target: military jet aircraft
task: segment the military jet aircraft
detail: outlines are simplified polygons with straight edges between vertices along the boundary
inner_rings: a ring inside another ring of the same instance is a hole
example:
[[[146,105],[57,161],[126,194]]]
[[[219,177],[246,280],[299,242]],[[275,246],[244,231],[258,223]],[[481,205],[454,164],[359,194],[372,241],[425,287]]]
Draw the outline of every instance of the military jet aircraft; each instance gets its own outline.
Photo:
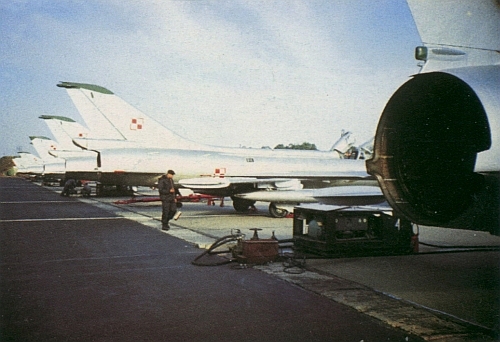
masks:
[[[42,181],[45,183],[50,182],[57,182],[61,183],[65,177],[65,160],[50,154],[50,151],[56,151],[59,147],[58,143],[44,136],[30,136],[31,143],[39,155],[42,161],[43,165]]]
[[[398,215],[418,224],[487,231],[500,235],[500,91],[500,3],[495,0],[461,1],[431,1],[409,0],[409,5],[424,45],[416,48],[415,58],[421,62],[421,71],[400,87],[388,101],[379,121],[375,138],[373,158],[366,162],[369,173],[376,176],[385,197]]]
[[[96,164],[86,169],[74,170],[67,169],[67,178],[95,180],[103,184],[112,184],[138,186],[154,186],[161,175],[168,169],[175,169],[176,175],[174,179],[182,186],[190,189],[197,193],[219,196],[230,196],[237,211],[245,211],[258,200],[270,202],[270,212],[272,216],[282,217],[298,203],[314,200],[310,191],[302,191],[306,189],[317,189],[334,186],[356,184],[372,184],[375,195],[380,199],[380,192],[374,180],[367,174],[363,160],[342,159],[343,154],[353,145],[349,134],[344,133],[329,151],[303,151],[217,147],[201,144],[182,138],[134,107],[124,101],[109,90],[100,86],[70,82],[61,82],[58,86],[66,89],[72,100],[92,132],[94,124],[101,128],[105,125],[112,131],[109,135],[111,139],[74,138],[73,142],[80,147],[97,152]],[[277,196],[270,197],[271,192]]]
[[[18,152],[18,156],[13,159],[16,169],[16,174],[31,177],[40,177],[43,173],[43,164],[42,160],[38,157],[28,152]]]
[[[95,167],[95,163],[97,156],[96,152],[83,149],[77,146],[73,142],[73,138],[81,138],[88,137],[91,132],[87,128],[70,118],[61,116],[45,115],[38,117],[43,120],[47,125],[49,129],[56,139],[58,143],[58,148],[49,150],[49,154],[55,157],[61,158],[65,160],[65,171],[72,170],[91,169]]]

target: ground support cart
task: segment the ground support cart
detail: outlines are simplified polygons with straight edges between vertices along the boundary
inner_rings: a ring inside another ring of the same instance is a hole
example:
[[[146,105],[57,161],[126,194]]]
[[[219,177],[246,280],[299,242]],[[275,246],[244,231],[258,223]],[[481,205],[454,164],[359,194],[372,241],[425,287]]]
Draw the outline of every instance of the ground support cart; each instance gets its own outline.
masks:
[[[344,207],[320,204],[304,204],[294,208],[293,233],[295,251],[330,257],[359,256],[405,254],[413,251],[413,231],[411,222],[394,216],[392,210],[386,206],[380,208],[367,206],[359,207]]]

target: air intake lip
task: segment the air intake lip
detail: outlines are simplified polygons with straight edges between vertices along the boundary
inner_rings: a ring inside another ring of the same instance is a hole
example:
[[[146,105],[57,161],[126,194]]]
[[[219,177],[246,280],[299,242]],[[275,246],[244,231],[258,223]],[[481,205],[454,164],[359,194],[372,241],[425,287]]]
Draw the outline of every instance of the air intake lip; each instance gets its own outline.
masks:
[[[487,149],[491,146],[489,127],[485,111],[478,97],[468,85],[456,77],[446,73],[436,72],[425,74],[419,74],[399,88],[386,105],[378,125],[374,148],[374,157],[366,162],[368,173],[377,177],[385,197],[398,214],[416,223],[433,225],[447,222],[455,218],[471,205],[475,193],[484,187],[483,176],[474,172],[477,153]]]

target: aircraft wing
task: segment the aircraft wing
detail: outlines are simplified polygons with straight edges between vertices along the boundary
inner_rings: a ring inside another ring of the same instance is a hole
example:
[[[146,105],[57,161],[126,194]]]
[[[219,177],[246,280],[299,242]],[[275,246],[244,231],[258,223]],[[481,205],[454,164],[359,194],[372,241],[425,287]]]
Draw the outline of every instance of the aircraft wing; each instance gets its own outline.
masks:
[[[200,178],[180,179],[179,184],[187,188],[201,190],[229,188],[232,185],[244,185],[246,184],[258,187],[289,188],[294,185],[297,186],[297,180],[292,180],[285,178],[267,178],[245,177],[227,177],[223,178],[215,177],[198,177]],[[298,187],[302,189],[302,186]]]
[[[386,202],[385,198],[379,186],[351,185],[345,186],[335,186],[319,189],[300,189],[288,190],[262,191],[254,191],[235,195],[236,197],[252,201],[258,201],[280,203],[291,203],[295,204],[300,203],[314,203],[318,202],[324,204],[335,205],[352,206],[380,204]]]
[[[273,177],[271,171],[267,177],[238,177],[234,176],[218,177],[203,177],[182,179],[178,182],[184,187],[194,189],[207,189],[226,188],[232,185],[252,185],[258,188],[277,189],[282,190],[303,189],[303,183],[307,183],[324,184],[317,187],[323,187],[335,184],[340,184],[344,182],[362,181],[363,180],[368,181],[372,178],[364,171],[357,172],[353,170],[347,171],[343,171],[339,170],[328,173],[313,174],[312,172],[294,172],[292,177]]]
[[[330,180],[315,180],[315,185],[324,187],[320,189],[304,188],[303,180],[299,179],[281,178],[230,177],[199,177],[201,178],[181,179],[179,184],[196,192],[201,193],[224,196],[230,195],[235,204],[235,209],[242,211],[248,206],[257,201],[270,202],[270,214],[274,217],[285,217],[288,213],[293,211],[293,206],[302,203],[314,203],[319,202],[324,204],[345,205],[366,205],[379,204],[385,202],[385,198],[374,180],[358,179],[353,181],[344,179],[336,181]],[[369,185],[358,185],[360,184],[371,184]],[[241,204],[242,209],[238,209]]]
[[[196,192],[201,193],[224,196],[230,195],[233,200],[233,205],[237,211],[244,211],[256,201],[269,202],[269,211],[272,217],[285,217],[288,213],[293,211],[293,207],[300,203],[314,203],[318,202],[323,204],[348,206],[357,205],[372,205],[386,202],[384,195],[374,180],[355,180],[361,184],[371,184],[371,186],[363,185],[343,185],[352,182],[344,179],[333,182],[332,180],[315,180],[316,184],[324,187],[319,189],[304,188],[303,180],[296,178],[267,178],[245,177],[201,177],[199,178],[183,179],[179,180],[179,184]]]

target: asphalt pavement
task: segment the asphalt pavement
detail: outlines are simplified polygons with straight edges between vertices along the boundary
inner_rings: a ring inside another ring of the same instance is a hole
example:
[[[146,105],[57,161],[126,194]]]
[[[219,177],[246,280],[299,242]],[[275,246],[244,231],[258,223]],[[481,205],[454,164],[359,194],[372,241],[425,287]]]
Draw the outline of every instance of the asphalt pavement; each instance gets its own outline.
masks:
[[[282,271],[281,263],[258,267],[264,271],[354,308],[396,327],[430,340],[436,340],[442,337],[448,340],[453,336],[469,336],[469,332],[475,328],[496,337],[500,331],[500,237],[485,232],[421,226],[414,226],[414,230],[419,233],[419,253],[398,256],[388,255],[371,256],[368,252],[364,257],[340,256],[333,258],[319,258],[313,255],[308,256],[303,268],[308,270],[302,274],[292,276]],[[184,203],[182,218],[173,224],[169,234],[204,248],[212,244],[215,239],[228,234],[232,229],[237,228],[250,235],[250,228],[260,227],[259,236],[267,238],[274,234],[280,239],[292,239],[292,219],[276,219],[269,216],[266,202],[256,202],[256,211],[245,214],[237,213],[232,207],[230,200],[226,200],[221,208],[219,201],[212,206],[201,203]],[[142,201],[143,197],[139,196],[125,205],[116,205],[116,198],[97,198],[93,199],[109,211],[117,210],[117,214],[127,214],[130,219],[160,218],[161,212],[158,202]],[[155,223],[143,222],[154,227]],[[156,192],[148,192],[149,197]]]
[[[499,328],[500,252],[486,248],[500,245],[500,238],[484,233],[427,227],[420,227],[421,252],[414,255],[353,258],[310,258],[298,269],[286,269],[287,261],[243,269],[236,264],[213,267],[194,266],[190,263],[218,238],[237,228],[250,235],[249,228],[261,228],[260,237],[268,237],[274,232],[279,239],[291,238],[291,219],[270,219],[265,203],[256,203],[257,211],[243,215],[235,212],[229,201],[223,206],[200,203],[185,203],[180,221],[171,222],[172,230],[165,232],[160,230],[161,209],[158,203],[148,201],[117,205],[116,200],[129,198],[102,198],[60,197],[58,187],[43,187],[17,178],[0,178],[0,315],[0,341],[129,341],[225,340],[260,341],[487,341],[496,340]],[[484,245],[485,250],[469,249]]]
[[[157,229],[72,198],[63,197],[54,192],[19,178],[0,178],[0,341],[418,341],[422,339],[342,304],[256,268],[212,267],[195,266],[190,263],[200,251],[191,244]]]

